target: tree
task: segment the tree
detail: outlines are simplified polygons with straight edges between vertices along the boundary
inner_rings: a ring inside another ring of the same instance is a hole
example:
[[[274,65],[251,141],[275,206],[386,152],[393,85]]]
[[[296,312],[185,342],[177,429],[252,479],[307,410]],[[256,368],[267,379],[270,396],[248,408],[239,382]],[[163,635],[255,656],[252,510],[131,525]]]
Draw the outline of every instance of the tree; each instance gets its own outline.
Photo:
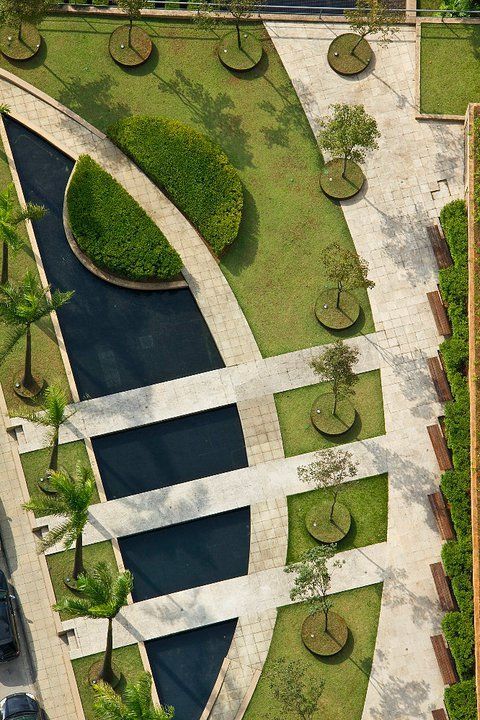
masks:
[[[130,48],[131,46],[131,36],[133,24],[133,21],[141,17],[141,10],[145,5],[145,0],[117,0],[117,4],[119,8],[127,14],[129,19],[129,25],[128,42]]]
[[[360,36],[358,41],[352,49],[352,55],[361,41],[368,35],[376,33],[380,34],[380,44],[387,44],[393,40],[392,34],[396,31],[398,25],[402,20],[402,15],[391,10],[383,0],[356,0],[355,8],[345,9],[344,13],[345,17],[351,26]]]
[[[284,657],[280,657],[269,666],[269,683],[274,698],[281,705],[283,713],[282,718],[295,716],[302,720],[312,720],[319,709],[319,700],[323,692],[325,681],[309,675],[306,665],[300,660],[288,660]],[[101,719],[110,720],[109,718]]]
[[[52,450],[48,470],[52,471],[56,471],[58,467],[58,458],[59,430],[62,424],[66,422],[76,411],[67,411],[68,399],[63,389],[55,385],[51,385],[45,390],[43,402],[41,403],[40,410],[31,413],[25,417],[32,422],[46,427],[50,429],[50,443]]]
[[[95,674],[94,683],[101,681],[111,685],[115,679],[112,665],[113,643],[113,620],[119,612],[127,603],[128,596],[133,589],[133,575],[128,571],[121,572],[115,571],[107,562],[100,562],[86,573],[78,575],[77,586],[78,597],[65,597],[54,606],[55,610],[67,613],[70,617],[79,617],[108,620],[106,648],[99,672]]]
[[[75,542],[75,552],[72,579],[77,582],[80,575],[85,573],[83,562],[83,532],[88,519],[88,510],[93,498],[95,487],[95,481],[91,469],[77,465],[75,476],[71,476],[66,470],[52,472],[49,479],[54,494],[44,495],[37,498],[31,498],[29,502],[24,504],[24,508],[34,512],[41,516],[51,515],[61,518],[62,522],[47,533],[40,542],[40,550],[44,551],[61,541],[68,550]]]
[[[241,38],[240,25],[243,20],[250,18],[253,13],[257,11],[263,0],[226,0],[222,2],[221,9],[227,11],[233,18],[236,30],[238,48],[242,49],[242,42]],[[200,24],[207,29],[210,28],[218,22],[218,18],[215,13],[217,9],[207,0],[199,6],[197,13],[197,19]]]
[[[61,292],[56,290],[50,294],[50,286],[43,288],[35,275],[30,270],[20,283],[0,285],[0,320],[11,328],[2,348],[0,348],[0,363],[4,361],[21,338],[25,336],[26,340],[25,360],[22,378],[17,388],[34,396],[41,390],[41,386],[34,377],[32,373],[32,357],[31,326],[52,312],[57,310],[72,298],[73,291]]]
[[[9,184],[5,190],[0,193],[0,239],[2,243],[2,257],[1,284],[8,282],[9,258],[9,250],[18,251],[23,244],[23,240],[18,230],[18,226],[27,219],[33,221],[42,219],[46,213],[46,209],[42,206],[37,205],[29,202],[24,208],[18,208],[15,197],[15,192],[13,184]]]
[[[339,308],[341,294],[343,290],[359,288],[373,288],[375,283],[368,279],[368,263],[355,252],[343,247],[339,243],[335,242],[330,244],[324,249],[322,259],[325,269],[327,278],[337,286],[337,292],[336,307]]]
[[[354,393],[353,387],[358,380],[358,376],[353,371],[353,366],[358,362],[359,350],[353,347],[347,345],[340,339],[334,342],[331,346],[326,348],[323,353],[319,357],[312,359],[310,364],[316,374],[318,374],[325,381],[331,383],[332,393],[334,397],[332,414],[335,415],[338,401]]]
[[[290,600],[295,601],[307,602],[310,606],[313,614],[320,611],[324,614],[325,623],[323,631],[328,632],[328,615],[333,603],[328,593],[330,588],[331,578],[328,563],[334,556],[336,549],[336,543],[328,545],[319,545],[308,550],[303,554],[299,563],[287,566],[284,572],[296,574],[293,587],[290,593]],[[343,561],[337,560],[330,564],[332,569],[341,567]]]
[[[93,707],[97,720],[172,720],[174,716],[174,707],[154,707],[152,700],[152,679],[150,673],[143,673],[135,684],[127,684],[121,696],[108,685],[103,682],[94,685],[95,698]]]
[[[312,485],[317,489],[330,488],[332,493],[332,503],[330,511],[330,522],[332,522],[335,507],[341,486],[347,478],[351,478],[355,476],[357,472],[358,464],[352,461],[352,455],[349,451],[335,450],[331,449],[316,453],[314,462],[306,466],[302,466],[298,468],[298,475],[300,480]]]
[[[337,104],[331,106],[333,112],[331,116],[321,119],[319,125],[320,132],[319,137],[319,144],[322,149],[330,153],[334,159],[343,159],[342,177],[345,177],[348,161],[363,162],[367,151],[378,148],[377,140],[380,135],[375,119],[368,115],[362,105]]]
[[[0,0],[0,16],[3,23],[18,28],[18,39],[22,39],[22,34],[23,24],[27,22],[31,23],[35,25],[41,22],[47,13],[53,6],[53,0]]]

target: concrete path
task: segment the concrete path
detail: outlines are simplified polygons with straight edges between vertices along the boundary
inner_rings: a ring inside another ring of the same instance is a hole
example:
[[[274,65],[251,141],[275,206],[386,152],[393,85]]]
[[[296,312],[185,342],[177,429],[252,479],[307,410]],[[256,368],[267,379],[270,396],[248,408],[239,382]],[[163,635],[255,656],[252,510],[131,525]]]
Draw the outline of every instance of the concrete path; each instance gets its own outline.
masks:
[[[249,616],[253,613],[261,613],[290,603],[289,593],[293,583],[293,575],[284,573],[283,566],[277,568],[175,593],[132,604],[122,610],[114,625],[114,642],[116,647],[165,636],[234,618]],[[347,551],[336,556],[345,563],[341,568],[332,570],[331,594],[380,582],[389,571],[386,565],[386,542],[364,548]],[[80,657],[104,650],[106,623],[99,621],[94,622],[77,619],[64,622],[64,629],[74,629],[77,647],[71,644],[71,657]]]
[[[308,464],[314,460],[314,452],[281,460],[276,460],[228,472],[93,505],[89,512],[89,521],[84,534],[84,544],[88,545],[108,539],[132,535],[242,507],[255,506],[270,500],[283,499],[287,496],[307,491],[310,487],[298,479],[297,467]],[[385,436],[378,437],[343,445],[342,449],[348,450],[359,467],[358,479],[384,473],[387,469],[388,447]],[[36,519],[36,525],[44,530],[56,526],[60,521],[50,516]],[[59,545],[47,550],[48,555],[62,550]]]
[[[440,630],[441,614],[428,565],[439,559],[441,542],[425,496],[438,485],[439,471],[425,428],[439,415],[438,404],[432,403],[431,384],[424,359],[437,351],[439,340],[425,293],[436,288],[438,272],[424,227],[437,217],[442,206],[451,199],[463,196],[463,128],[459,125],[436,122],[420,123],[415,120],[414,93],[415,63],[415,28],[403,28],[393,43],[383,48],[373,41],[375,56],[372,67],[357,77],[348,79],[337,75],[328,67],[327,52],[330,41],[345,29],[343,25],[279,23],[267,23],[268,31],[295,87],[314,130],[331,103],[361,103],[376,119],[382,135],[378,150],[371,153],[365,165],[366,187],[359,196],[341,204],[358,253],[367,259],[376,287],[370,294],[378,344],[385,361],[381,371],[387,435],[386,440],[389,481],[389,522],[386,564],[390,571],[385,580],[376,649],[362,720],[428,720],[432,709],[443,705],[443,685],[429,637]]]
[[[309,365],[311,358],[316,356],[325,348],[320,346],[204,373],[80,402],[73,406],[75,413],[60,431],[60,442],[65,443],[82,438],[93,437],[166,420],[238,402],[240,412],[243,403],[264,398],[275,393],[317,383],[319,380]],[[12,425],[16,426],[20,454],[48,446],[48,430],[26,420],[17,418],[12,420]],[[379,368],[383,362],[374,335],[370,334],[349,340],[348,344],[359,349],[360,355],[356,370],[361,373]]]

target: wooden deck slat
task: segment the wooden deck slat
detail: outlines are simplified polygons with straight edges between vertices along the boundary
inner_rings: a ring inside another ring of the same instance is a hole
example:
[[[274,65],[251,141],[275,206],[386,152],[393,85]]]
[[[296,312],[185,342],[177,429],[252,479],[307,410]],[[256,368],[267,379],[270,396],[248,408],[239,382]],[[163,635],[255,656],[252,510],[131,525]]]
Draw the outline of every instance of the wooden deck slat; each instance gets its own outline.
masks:
[[[427,297],[434,317],[438,333],[445,337],[449,337],[451,334],[451,328],[445,307],[439,292],[438,290],[427,293]]]
[[[439,599],[440,605],[445,612],[456,610],[456,604],[450,585],[449,580],[446,576],[442,562],[438,562],[436,563],[430,564],[430,568]]]
[[[453,398],[448,380],[442,364],[438,356],[436,356],[427,359],[428,368],[439,399],[443,403],[453,400]]]
[[[438,491],[427,496],[430,503],[441,537],[445,540],[450,540],[455,539],[455,533],[449,511],[442,493]]]
[[[437,224],[427,227],[427,232],[436,260],[438,268],[443,269],[451,266],[453,262],[448,245],[440,228]]]
[[[437,460],[440,470],[443,471],[448,470],[453,468],[453,466],[449,450],[445,438],[439,425],[435,423],[434,425],[428,426],[427,429]]]
[[[445,709],[441,708],[441,709],[432,710],[432,716],[433,720],[449,720],[448,716]]]

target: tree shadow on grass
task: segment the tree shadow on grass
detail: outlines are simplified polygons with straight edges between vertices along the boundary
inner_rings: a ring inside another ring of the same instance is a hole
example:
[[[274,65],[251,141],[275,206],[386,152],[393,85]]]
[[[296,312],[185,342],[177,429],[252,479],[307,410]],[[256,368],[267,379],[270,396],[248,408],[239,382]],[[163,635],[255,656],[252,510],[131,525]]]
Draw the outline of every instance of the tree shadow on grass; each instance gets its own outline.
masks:
[[[258,233],[259,215],[255,200],[250,192],[243,186],[244,203],[241,222],[237,239],[226,253],[221,262],[224,267],[234,276],[238,276],[254,262],[258,247]]]
[[[97,79],[89,80],[79,76],[63,83],[63,89],[59,91],[58,100],[80,116],[86,119],[94,126],[102,129],[124,116],[132,114],[128,104],[114,100],[112,96],[112,90],[115,84],[111,77],[104,75]]]
[[[233,112],[235,105],[231,97],[225,92],[220,92],[214,95],[202,83],[193,81],[186,76],[181,70],[176,70],[172,80],[160,79],[160,90],[178,97],[181,101],[190,111],[192,116],[196,121],[204,126],[210,137],[222,147],[231,161],[240,169],[254,164],[249,141],[249,135],[242,126],[242,115]]]

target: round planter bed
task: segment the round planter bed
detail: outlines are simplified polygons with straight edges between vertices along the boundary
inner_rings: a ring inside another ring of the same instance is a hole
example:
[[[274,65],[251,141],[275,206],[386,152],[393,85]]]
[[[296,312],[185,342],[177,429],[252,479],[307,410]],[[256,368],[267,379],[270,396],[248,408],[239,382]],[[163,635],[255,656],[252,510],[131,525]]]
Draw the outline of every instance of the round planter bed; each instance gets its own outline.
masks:
[[[365,38],[360,39],[360,35],[353,33],[346,33],[336,37],[329,46],[327,58],[330,66],[333,70],[339,74],[348,76],[357,74],[366,69],[371,61],[373,53],[371,47]]]
[[[20,372],[14,381],[14,391],[19,398],[26,400],[31,400],[37,397],[41,393],[45,386],[45,380],[42,378],[34,377],[35,386],[33,390],[28,389],[23,385],[22,380],[23,376],[23,372]]]
[[[222,63],[229,69],[240,72],[244,72],[253,69],[260,62],[263,52],[263,48],[261,42],[252,34],[241,30],[241,48],[238,47],[237,32],[235,30],[228,33],[222,38],[218,48],[218,56]]]
[[[131,32],[131,38],[129,44],[129,24],[116,28],[112,33],[109,40],[109,52],[114,61],[120,65],[126,67],[136,67],[141,65],[147,61],[152,53],[153,47],[151,39],[145,30],[137,26],[133,26]]]
[[[305,645],[313,654],[326,657],[334,655],[342,650],[347,643],[348,635],[348,627],[344,619],[339,615],[333,611],[329,611],[328,616],[328,629],[325,631],[325,615],[323,611],[318,611],[308,616],[304,621],[302,625],[302,640]]]
[[[39,52],[42,40],[41,36],[36,27],[29,23],[23,23],[22,28],[21,39],[18,38],[18,30],[10,27],[3,27],[0,31],[0,40],[1,52],[7,59],[15,61],[26,61],[31,59]]]
[[[311,422],[318,431],[324,434],[334,436],[340,435],[348,431],[354,425],[356,414],[355,408],[348,399],[342,399],[337,402],[336,411],[334,415],[332,411],[334,399],[333,393],[324,393],[316,398],[311,409]]]
[[[352,326],[358,319],[360,312],[360,305],[354,296],[350,293],[346,291],[341,291],[337,308],[337,289],[329,289],[322,292],[317,299],[315,307],[315,313],[319,322],[327,328],[333,330],[343,330]]]
[[[363,172],[358,164],[350,160],[347,161],[345,175],[343,175],[343,159],[335,159],[325,164],[321,172],[320,183],[323,192],[329,197],[340,200],[348,199],[354,196],[362,189],[365,179]]]
[[[103,661],[101,660],[94,663],[90,668],[88,672],[88,681],[90,685],[96,685],[98,681],[98,677],[102,669]],[[122,674],[114,662],[113,661],[112,666],[114,677],[110,685],[114,690],[117,687],[122,679]]]
[[[330,514],[333,500],[326,498],[311,508],[307,513],[305,519],[306,527],[311,536],[320,542],[327,544],[341,541],[348,534],[351,524],[351,513],[343,503],[336,501],[332,519],[330,519]]]

